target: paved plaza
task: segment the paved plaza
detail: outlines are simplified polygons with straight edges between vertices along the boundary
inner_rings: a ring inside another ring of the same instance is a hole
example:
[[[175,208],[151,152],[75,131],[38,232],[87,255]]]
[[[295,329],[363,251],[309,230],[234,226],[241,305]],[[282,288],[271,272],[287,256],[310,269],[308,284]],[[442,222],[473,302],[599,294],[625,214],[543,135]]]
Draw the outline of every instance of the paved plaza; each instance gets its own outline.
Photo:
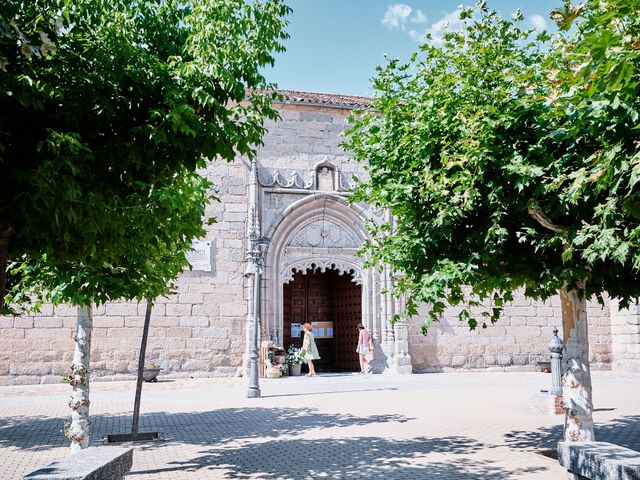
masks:
[[[245,379],[193,379],[169,380],[144,385],[141,422],[143,431],[160,431],[161,440],[136,445],[133,469],[127,478],[136,479],[352,479],[513,479],[558,480],[566,475],[556,462],[540,453],[553,448],[561,433],[562,418],[536,414],[531,406],[533,394],[549,385],[550,375],[537,373],[455,373],[396,376],[333,375],[261,381],[263,399],[245,399]],[[66,404],[69,387],[63,384],[0,388],[0,479],[16,479],[67,454],[67,443],[61,432],[68,412]],[[640,451],[640,377],[598,372],[594,374],[596,436]],[[93,382],[92,387],[92,444],[103,444],[106,434],[128,432],[134,382]]]

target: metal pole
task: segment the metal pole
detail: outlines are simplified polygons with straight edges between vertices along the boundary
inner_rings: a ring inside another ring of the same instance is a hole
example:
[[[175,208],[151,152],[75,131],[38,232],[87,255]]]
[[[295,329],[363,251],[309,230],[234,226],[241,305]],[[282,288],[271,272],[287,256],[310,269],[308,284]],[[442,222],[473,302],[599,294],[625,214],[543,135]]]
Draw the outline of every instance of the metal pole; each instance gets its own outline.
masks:
[[[563,390],[561,384],[561,363],[563,344],[562,340],[558,336],[558,331],[557,327],[554,327],[553,336],[549,344],[549,350],[551,353],[551,363],[552,387],[549,393],[554,396],[563,396]]]
[[[143,374],[145,359],[148,336],[150,321],[152,306],[151,300],[147,299],[147,301],[143,331],[139,356],[135,397],[134,404],[131,435],[131,440],[136,441],[138,433],[139,423],[139,413],[140,409]]]
[[[260,289],[260,252],[257,240],[252,239],[252,261],[254,266],[253,307],[253,334],[250,357],[250,371],[249,386],[247,392],[247,398],[259,398],[261,395],[259,384],[259,354],[258,343],[259,321]]]

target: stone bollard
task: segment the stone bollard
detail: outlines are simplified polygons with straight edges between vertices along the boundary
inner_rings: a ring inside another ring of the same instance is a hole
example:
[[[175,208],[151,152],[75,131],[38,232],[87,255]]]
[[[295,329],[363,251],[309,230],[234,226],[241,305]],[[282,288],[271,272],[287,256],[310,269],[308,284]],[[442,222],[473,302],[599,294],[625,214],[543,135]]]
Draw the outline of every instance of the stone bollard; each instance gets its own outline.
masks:
[[[562,340],[558,336],[558,331],[557,327],[554,327],[553,336],[548,346],[548,348],[551,354],[551,365],[552,387],[549,393],[554,396],[562,396],[563,392],[561,384],[561,363],[563,344]]]
[[[551,368],[552,386],[550,390],[542,390],[533,396],[533,404],[534,410],[538,413],[546,415],[560,415],[565,414],[563,402],[561,381],[562,371],[561,363],[563,344],[562,340],[558,336],[558,329],[554,328],[552,337],[548,347],[551,354]]]

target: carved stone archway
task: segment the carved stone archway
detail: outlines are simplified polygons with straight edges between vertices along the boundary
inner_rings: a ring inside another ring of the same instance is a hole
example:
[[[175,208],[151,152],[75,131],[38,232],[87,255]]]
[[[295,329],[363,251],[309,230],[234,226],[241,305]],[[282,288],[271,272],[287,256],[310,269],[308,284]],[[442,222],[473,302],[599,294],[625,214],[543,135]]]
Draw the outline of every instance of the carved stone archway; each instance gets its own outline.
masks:
[[[295,259],[283,267],[281,278],[285,284],[291,281],[297,272],[305,273],[311,270],[318,270],[323,273],[328,270],[335,270],[341,275],[347,275],[351,277],[351,281],[358,285],[363,285],[363,279],[362,271],[359,266],[348,260],[342,259],[338,259],[324,260],[311,257]]]
[[[329,270],[337,270],[340,274],[349,274],[354,282],[362,286],[362,321],[373,327],[370,305],[374,292],[373,276],[370,271],[363,269],[362,260],[356,254],[357,250],[368,235],[364,225],[364,214],[357,206],[350,205],[339,195],[327,193],[307,195],[299,201],[292,204],[282,213],[277,223],[268,227],[265,237],[269,240],[264,273],[264,292],[262,305],[263,319],[262,336],[279,344],[282,340],[283,320],[283,285],[291,280],[296,271],[305,272],[312,269]]]

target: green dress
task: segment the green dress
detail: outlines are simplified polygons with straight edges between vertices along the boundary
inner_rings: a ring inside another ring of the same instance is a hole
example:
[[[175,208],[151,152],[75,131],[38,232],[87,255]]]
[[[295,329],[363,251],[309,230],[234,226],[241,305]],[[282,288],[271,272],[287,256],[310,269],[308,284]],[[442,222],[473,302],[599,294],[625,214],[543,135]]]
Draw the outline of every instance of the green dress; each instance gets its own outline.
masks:
[[[309,345],[309,351],[307,351],[304,358],[310,360],[316,360],[320,359],[319,353],[315,342],[313,333],[305,330],[305,335]]]

